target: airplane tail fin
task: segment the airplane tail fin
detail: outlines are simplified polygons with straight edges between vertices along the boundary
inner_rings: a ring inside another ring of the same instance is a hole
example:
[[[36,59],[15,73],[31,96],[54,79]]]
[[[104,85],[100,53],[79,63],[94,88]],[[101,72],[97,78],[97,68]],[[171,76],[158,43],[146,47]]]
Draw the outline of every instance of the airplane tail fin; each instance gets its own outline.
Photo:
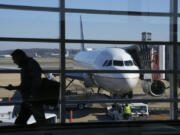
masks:
[[[80,25],[81,35],[81,39],[84,40],[83,27],[82,19],[80,15]],[[81,51],[86,51],[84,43],[81,43]]]

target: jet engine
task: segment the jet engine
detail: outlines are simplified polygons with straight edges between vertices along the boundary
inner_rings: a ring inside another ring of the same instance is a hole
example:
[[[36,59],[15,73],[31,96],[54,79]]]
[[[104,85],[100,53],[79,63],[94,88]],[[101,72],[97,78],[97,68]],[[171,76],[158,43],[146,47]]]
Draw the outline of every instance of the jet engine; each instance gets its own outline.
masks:
[[[150,94],[148,95],[159,97],[157,96],[162,96],[164,94],[165,90],[166,86],[165,88],[165,83],[161,80],[152,80],[154,81],[148,80],[142,80],[142,87],[145,94]]]

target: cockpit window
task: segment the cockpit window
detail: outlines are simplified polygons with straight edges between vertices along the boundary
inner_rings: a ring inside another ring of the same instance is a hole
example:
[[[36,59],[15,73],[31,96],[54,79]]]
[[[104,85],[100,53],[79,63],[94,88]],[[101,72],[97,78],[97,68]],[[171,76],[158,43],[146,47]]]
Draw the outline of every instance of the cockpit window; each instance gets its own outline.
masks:
[[[126,61],[124,61],[126,67],[127,66],[132,66],[133,64],[134,63],[130,60]]]
[[[113,66],[111,65],[116,66],[125,66],[123,65],[127,66],[131,66],[134,65],[132,61],[130,60],[126,61],[112,60],[114,61],[110,60],[106,60],[103,65],[104,66]]]
[[[107,60],[106,60],[103,65],[104,66],[106,66],[107,62],[109,61]]]
[[[103,65],[104,66],[112,66],[112,60],[106,60]]]
[[[112,66],[112,60],[109,60],[106,66]]]
[[[124,66],[123,61],[114,60],[113,63],[114,66],[123,66],[123,64]]]

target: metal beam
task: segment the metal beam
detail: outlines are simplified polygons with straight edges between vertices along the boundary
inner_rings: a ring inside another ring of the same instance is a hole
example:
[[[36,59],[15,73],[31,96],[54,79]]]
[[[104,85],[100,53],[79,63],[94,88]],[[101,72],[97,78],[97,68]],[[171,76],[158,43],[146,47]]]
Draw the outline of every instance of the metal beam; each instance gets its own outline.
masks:
[[[170,69],[173,69],[173,73],[170,77],[170,98],[172,98],[176,101],[170,103],[170,115],[172,120],[177,120],[178,106],[177,97],[178,99],[177,92],[177,25],[178,21],[177,17],[178,7],[178,0],[170,0],[170,13],[173,15],[170,18],[170,41],[173,42],[173,47],[170,47],[169,51],[170,59]]]
[[[61,72],[60,81],[61,82],[60,93],[60,121],[63,125],[65,122],[66,113],[65,110],[65,87],[66,89],[65,83],[66,85],[65,78],[65,9],[64,11],[65,7],[65,0],[59,0],[59,2],[60,6],[59,4],[60,11],[59,15],[60,23],[60,32],[59,30],[61,42],[60,45],[61,54],[60,56],[61,58],[60,57],[61,70],[60,68]]]

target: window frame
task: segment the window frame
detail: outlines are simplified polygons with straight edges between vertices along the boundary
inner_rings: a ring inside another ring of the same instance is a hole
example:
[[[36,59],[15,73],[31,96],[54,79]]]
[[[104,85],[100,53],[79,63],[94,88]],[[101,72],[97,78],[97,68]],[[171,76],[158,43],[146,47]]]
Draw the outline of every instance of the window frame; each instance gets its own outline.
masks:
[[[24,10],[33,11],[55,12],[59,12],[59,19],[60,27],[59,32],[60,37],[56,39],[29,38],[6,37],[0,37],[0,41],[17,42],[36,42],[55,43],[59,43],[61,50],[61,57],[59,58],[61,62],[61,70],[45,70],[44,73],[50,73],[52,72],[61,74],[60,81],[61,79],[61,86],[60,99],[61,107],[60,116],[61,120],[60,123],[65,123],[65,103],[88,102],[116,102],[137,102],[141,101],[150,102],[166,102],[170,103],[170,112],[171,120],[177,120],[178,112],[177,113],[178,107],[178,102],[180,102],[177,95],[177,73],[180,73],[177,69],[177,47],[180,42],[177,41],[177,34],[178,30],[177,27],[178,25],[177,20],[180,16],[180,13],[178,13],[178,0],[170,0],[170,12],[166,13],[156,12],[151,12],[121,11],[103,10],[81,9],[65,8],[65,0],[59,0],[59,7],[40,7],[26,6],[12,5],[0,4],[0,9]],[[65,91],[65,73],[72,73],[163,73],[172,75],[170,80],[171,84],[170,97],[169,99],[145,99],[141,100],[135,99],[129,100],[131,99],[118,99],[106,101],[102,100],[102,101],[97,100],[91,101],[86,100],[82,101],[69,101],[64,99]],[[65,60],[65,43],[85,43],[94,44],[92,43],[101,44],[128,44],[151,45],[160,45],[173,46],[172,51],[173,51],[172,62],[172,70],[141,70],[123,71],[95,70],[66,70],[65,65],[66,61]],[[75,13],[92,14],[115,15],[138,16],[153,16],[160,17],[164,16],[170,18],[170,42],[152,41],[124,41],[116,40],[118,41],[104,40],[85,40],[65,39],[65,24],[66,20],[65,15],[67,13]],[[19,71],[15,70],[0,70],[0,73],[19,73]],[[17,104],[15,103],[1,103],[1,105],[10,104]]]

